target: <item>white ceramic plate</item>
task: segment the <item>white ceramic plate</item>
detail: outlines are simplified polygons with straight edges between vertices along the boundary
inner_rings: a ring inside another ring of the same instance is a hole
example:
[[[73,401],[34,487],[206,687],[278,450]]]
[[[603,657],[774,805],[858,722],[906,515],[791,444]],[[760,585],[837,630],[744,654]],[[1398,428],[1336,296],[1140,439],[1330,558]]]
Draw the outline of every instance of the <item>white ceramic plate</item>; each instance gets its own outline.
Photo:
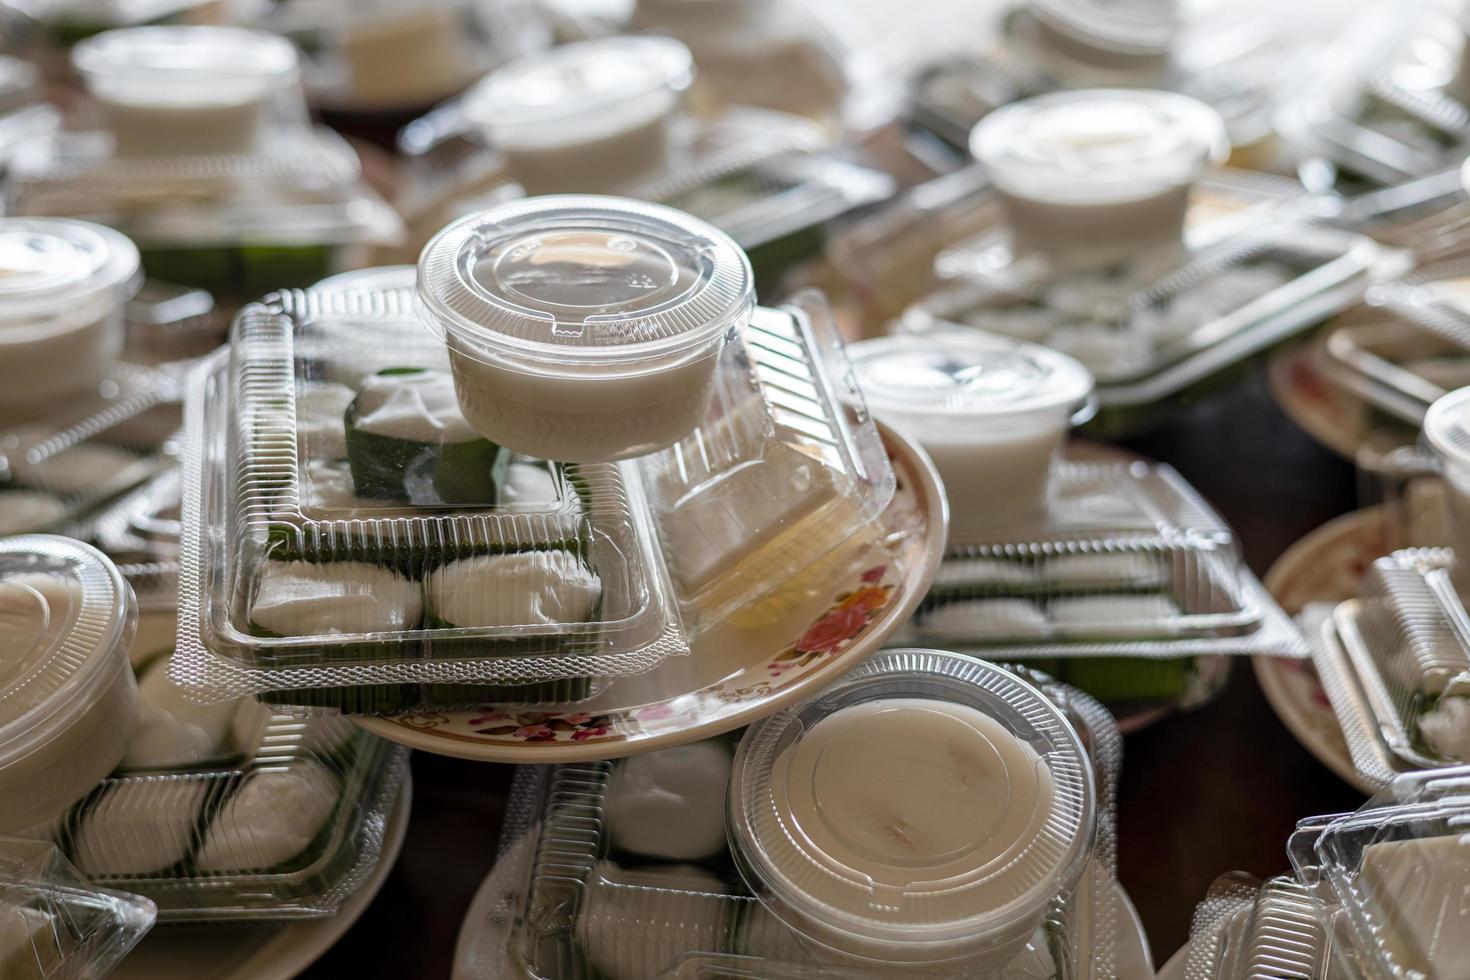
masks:
[[[402,789],[386,824],[381,860],[365,883],[342,907],[336,915],[294,925],[214,928],[164,927],[151,932],[109,976],[110,980],[290,980],[306,969],[341,938],[373,901],[396,861],[406,835],[412,803],[411,775],[405,773]]]
[[[355,720],[372,733],[419,750],[480,761],[511,763],[561,763],[606,759],[665,748],[721,734],[812,696],[873,653],[910,616],[926,592],[943,554],[948,512],[934,466],[915,444],[879,425],[898,478],[898,489],[882,520],[888,540],[856,540],[844,545],[846,576],[836,587],[809,590],[792,602],[762,603],[763,610],[777,605],[774,615],[736,616],[701,636],[689,656],[671,657],[644,675],[617,679],[599,696],[565,711],[489,704],[472,711],[427,711]]]

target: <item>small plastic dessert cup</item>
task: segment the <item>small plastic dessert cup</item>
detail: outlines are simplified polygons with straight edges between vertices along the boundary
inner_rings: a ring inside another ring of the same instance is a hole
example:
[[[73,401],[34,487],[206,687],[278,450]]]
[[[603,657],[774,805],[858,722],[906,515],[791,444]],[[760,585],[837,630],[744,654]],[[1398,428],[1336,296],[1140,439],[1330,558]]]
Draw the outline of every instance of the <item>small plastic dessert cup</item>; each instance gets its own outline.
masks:
[[[887,652],[854,671],[815,700],[754,723],[744,735],[734,762],[727,807],[728,833],[735,862],[746,883],[774,916],[824,954],[859,963],[907,964],[964,963],[965,971],[999,969],[1021,952],[1059,898],[1074,894],[1094,846],[1097,814],[1092,770],[1077,734],[1058,709],[1033,686],[992,665],[966,656],[925,649]]]
[[[1031,0],[1029,5],[1035,39],[1045,52],[1078,69],[1106,73],[1115,77],[1125,75],[1142,80],[1158,76],[1167,66],[1171,47],[1180,27],[1179,3],[1175,0]]]
[[[1452,576],[1461,595],[1470,595],[1470,388],[1460,388],[1436,400],[1426,413],[1421,436],[1437,460],[1447,486],[1447,527],[1449,542],[1457,558]]]
[[[138,249],[123,235],[104,227],[65,218],[0,218],[0,421],[19,421],[55,407],[57,401],[85,395],[96,390],[124,345],[125,334],[124,306],[141,285]]]
[[[1213,108],[1190,97],[1160,91],[1096,89],[1043,95],[1006,106],[983,119],[971,133],[970,148],[996,188],[1010,225],[1016,255],[1039,254],[1061,269],[1109,265],[1148,250],[1180,245],[1191,187],[1208,168],[1225,160],[1229,145],[1223,120]]]
[[[91,547],[73,539],[43,534],[0,539],[0,832],[25,830],[55,818],[118,765],[138,718],[138,694],[128,655],[138,616],[131,589],[111,561]]]
[[[919,336],[900,336],[859,342],[848,349],[855,376],[873,413],[918,440],[935,464],[944,483],[951,510],[951,543],[963,544],[982,532],[1045,514],[1051,467],[1077,414],[1088,408],[1094,377],[1081,363],[1057,351],[972,332],[952,330]]]
[[[157,26],[107,31],[84,40],[73,49],[72,59],[114,140],[114,154],[124,157],[243,154],[257,150],[271,125],[306,125],[296,50],[288,41],[271,33],[239,28],[203,26]]]
[[[472,427],[496,444],[536,458],[583,463],[616,461],[657,451],[688,435],[704,418],[721,352],[736,330],[747,324],[754,307],[753,274],[744,253],[731,239],[707,223],[670,208],[612,197],[551,196],[512,202],[452,223],[427,244],[418,262],[417,305],[421,321],[445,338],[461,411]]]
[[[661,171],[669,156],[669,121],[676,115],[694,75],[690,50],[673,38],[621,36],[570,44],[516,60],[487,76],[464,96],[462,107],[467,120],[502,157],[506,172],[531,194],[613,190]]]

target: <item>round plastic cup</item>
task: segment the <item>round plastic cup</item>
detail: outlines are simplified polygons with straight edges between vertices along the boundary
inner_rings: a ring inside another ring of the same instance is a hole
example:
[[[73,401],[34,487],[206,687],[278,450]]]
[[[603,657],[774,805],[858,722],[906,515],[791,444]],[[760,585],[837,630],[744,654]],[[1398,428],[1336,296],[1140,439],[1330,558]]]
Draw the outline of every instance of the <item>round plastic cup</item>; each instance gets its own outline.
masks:
[[[945,485],[951,509],[951,543],[963,543],[999,526],[1014,527],[1017,521],[1045,513],[1050,470],[1077,411],[1086,405],[1093,389],[1093,376],[1081,363],[1061,353],[1035,345],[1017,343],[974,332],[946,331],[918,336],[902,336],[863,341],[848,348],[854,374],[872,412],[917,440],[934,462]]]
[[[0,539],[0,831],[22,830],[55,818],[116,767],[138,718],[138,695],[128,656],[138,616],[131,590],[111,561],[89,546],[72,539],[44,534]]]
[[[694,76],[690,50],[673,38],[621,36],[570,44],[520,59],[490,74],[464,96],[463,108],[466,118],[503,157],[506,172],[531,194],[613,190],[660,171],[668,159],[670,122]]]
[[[1470,593],[1470,542],[1470,386],[1450,392],[1434,402],[1426,414],[1422,430],[1423,439],[1439,462],[1448,489],[1447,508],[1449,542],[1457,558],[1453,575],[1461,593]]]
[[[238,28],[203,26],[159,26],[107,31],[82,41],[73,49],[72,59],[114,139],[114,151],[118,156],[145,157],[250,153],[256,149],[270,124],[304,124],[296,49],[286,40],[271,33]]]
[[[1073,64],[1079,69],[1145,77],[1158,75],[1167,65],[1170,49],[1180,27],[1180,12],[1177,0],[1032,0],[1029,7],[1036,28],[1035,37],[1045,51]]]
[[[418,264],[417,304],[421,320],[445,339],[461,409],[469,424],[493,442],[520,453],[564,462],[603,462],[639,456],[667,446],[689,434],[705,418],[721,349],[754,311],[753,274],[744,253],[731,239],[705,222],[666,207],[612,197],[552,196],[511,202],[450,224],[426,245]]]
[[[58,401],[95,392],[111,364],[121,352],[125,337],[124,306],[141,285],[138,250],[126,237],[108,228],[74,220],[45,218],[0,218],[0,421],[17,421],[51,409]]]
[[[811,701],[750,725],[742,739],[732,770],[727,813],[730,846],[741,876],[767,909],[806,942],[855,961],[895,964],[964,963],[965,973],[998,969],[1013,959],[1037,933],[1053,901],[1077,887],[1096,838],[1096,801],[1092,772],[1077,734],[1056,707],[1034,687],[997,667],[963,655],[925,650],[883,652]]]
[[[1010,223],[1014,251],[1019,255],[1038,254],[1063,267],[1107,264],[1126,259],[1145,249],[1180,245],[1191,186],[1211,166],[1223,161],[1230,150],[1223,121],[1214,109],[1190,97],[1160,91],[1096,89],[1043,95],[1001,108],[981,121],[971,133],[970,149],[994,184]]]

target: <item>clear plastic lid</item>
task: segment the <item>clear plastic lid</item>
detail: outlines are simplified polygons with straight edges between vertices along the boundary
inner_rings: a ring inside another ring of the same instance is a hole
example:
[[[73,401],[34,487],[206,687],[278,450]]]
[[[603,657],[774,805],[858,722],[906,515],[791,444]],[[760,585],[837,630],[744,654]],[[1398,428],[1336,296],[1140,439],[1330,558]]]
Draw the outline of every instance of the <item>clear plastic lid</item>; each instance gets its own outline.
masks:
[[[23,757],[87,711],[127,666],[127,652],[137,620],[131,591],[114,564],[95,549],[74,539],[45,535],[0,538],[0,748],[0,764]]]
[[[859,384],[872,410],[904,418],[919,416],[936,421],[962,422],[1057,412],[1072,413],[1086,401],[1093,388],[1093,376],[1081,363],[1068,356],[1037,345],[1011,342],[975,332],[946,331],[924,336],[901,336],[864,341],[853,345],[848,352]]]
[[[669,113],[693,80],[693,60],[688,48],[673,38],[648,36],[619,36],[570,44],[518,60],[490,74],[465,95],[462,108],[472,124],[486,129],[492,141],[556,145],[565,141],[563,127],[574,127],[582,138],[592,138],[599,127],[619,130]]]
[[[87,882],[52,843],[15,837],[0,837],[0,976],[8,978],[98,978],[107,976],[155,924],[155,905],[145,898],[95,887]]]
[[[805,937],[851,955],[882,961],[946,960],[998,951],[1033,932],[1051,902],[1077,882],[1092,848],[1097,818],[1092,770],[1075,730],[1055,705],[1033,686],[990,664],[961,655],[925,650],[900,650],[878,656],[812,701],[753,724],[742,739],[732,775],[728,814],[732,846],[742,877],[773,914]]]
[[[91,311],[94,300],[122,303],[140,284],[140,260],[137,248],[122,234],[99,225],[66,218],[0,218],[0,332],[1,342],[11,330],[38,327],[37,322],[71,314],[82,308]]]
[[[354,270],[333,275],[316,283],[312,288],[317,291],[373,293],[389,290],[411,289],[415,286],[417,271],[413,265],[393,265]]]
[[[1129,54],[1145,56],[1166,54],[1179,29],[1181,20],[1178,0],[1031,0],[1031,10],[1051,27],[1076,37],[1079,41]]]
[[[117,101],[170,105],[195,105],[214,102],[244,102],[264,98],[297,82],[298,61],[295,47],[283,38],[264,31],[212,26],[153,26],[106,31],[80,42],[72,51],[72,61],[93,95]]]
[[[426,245],[417,266],[420,315],[437,332],[447,332],[479,354],[516,356],[556,365],[617,365],[683,353],[708,343],[749,318],[754,306],[753,272],[744,252],[724,233],[700,220],[670,208],[614,197],[558,195],[519,200],[461,219],[447,227]]]
[[[1423,437],[1430,447],[1447,462],[1459,468],[1470,468],[1470,386],[1453,391],[1435,401],[1430,407],[1425,417],[1422,430]]]
[[[1220,114],[1204,103],[1186,96],[1161,91],[1095,89],[1046,94],[1001,108],[981,121],[971,134],[970,149],[998,187],[1009,194],[1063,203],[1090,203],[1137,198],[1193,183],[1210,165],[1223,162],[1230,146]]]

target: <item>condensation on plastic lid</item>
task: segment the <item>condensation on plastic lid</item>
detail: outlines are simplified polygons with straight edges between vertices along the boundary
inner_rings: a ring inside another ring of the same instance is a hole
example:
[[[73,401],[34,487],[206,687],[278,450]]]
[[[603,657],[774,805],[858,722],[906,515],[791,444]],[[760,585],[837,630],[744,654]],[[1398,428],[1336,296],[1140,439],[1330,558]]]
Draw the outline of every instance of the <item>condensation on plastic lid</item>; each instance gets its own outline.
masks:
[[[288,41],[270,32],[232,27],[179,25],[130,28],[107,31],[82,41],[71,52],[75,69],[88,78],[89,87],[104,86],[100,94],[113,95],[106,87],[118,82],[132,89],[146,84],[149,94],[185,101],[223,89],[230,93],[258,97],[293,84],[299,75],[296,48]]]
[[[1120,89],[1096,89],[1052,93],[1018,102],[989,114],[972,131],[969,148],[999,189],[1020,196],[1065,202],[1138,196],[1192,183],[1211,165],[1222,162],[1230,150],[1225,125],[1217,111],[1196,99],[1169,92]]]
[[[900,336],[862,341],[850,346],[848,352],[856,377],[871,410],[896,416],[919,414],[955,416],[956,420],[1020,415],[1058,410],[1069,412],[1081,406],[1091,394],[1095,381],[1086,367],[1071,357],[1038,345],[1017,343],[968,331],[947,331],[919,336]]]
[[[1122,52],[1143,55],[1166,54],[1180,27],[1181,17],[1178,0],[1031,0],[1031,9],[1051,26],[1074,36],[1084,42],[1108,47]]]
[[[572,116],[595,116],[629,106],[655,94],[687,90],[693,79],[693,60],[688,48],[673,38],[654,36],[620,36],[569,44],[519,59],[485,77],[464,96],[463,110],[472,123],[492,129],[550,123]]]
[[[818,941],[877,959],[951,959],[988,940],[1034,929],[1048,904],[1078,881],[1094,839],[1097,807],[1090,766],[1079,738],[1060,711],[1034,687],[996,666],[967,656],[930,650],[897,650],[876,657],[806,704],[754,723],[743,737],[732,774],[728,816],[737,865],[754,891],[785,924]],[[945,801],[924,794],[943,785]]]
[[[614,197],[570,195],[536,197],[507,203],[450,224],[425,246],[418,264],[417,302],[426,324],[484,352],[575,362],[621,362],[680,352],[708,342],[749,317],[754,307],[753,273],[744,252],[727,235],[705,222],[668,207]]]
[[[114,564],[94,548],[69,538],[46,534],[0,538],[0,758],[28,753],[41,729],[52,730],[69,716],[89,708],[100,690],[113,680],[118,669],[126,669],[126,653],[135,619],[131,591]]]
[[[1434,402],[1426,413],[1422,429],[1423,437],[1432,449],[1453,465],[1463,468],[1470,468],[1470,387],[1464,387],[1448,393]]]
[[[101,293],[132,288],[140,277],[139,251],[127,237],[109,228],[72,219],[0,217],[0,323],[15,321],[25,322],[68,311]]]

